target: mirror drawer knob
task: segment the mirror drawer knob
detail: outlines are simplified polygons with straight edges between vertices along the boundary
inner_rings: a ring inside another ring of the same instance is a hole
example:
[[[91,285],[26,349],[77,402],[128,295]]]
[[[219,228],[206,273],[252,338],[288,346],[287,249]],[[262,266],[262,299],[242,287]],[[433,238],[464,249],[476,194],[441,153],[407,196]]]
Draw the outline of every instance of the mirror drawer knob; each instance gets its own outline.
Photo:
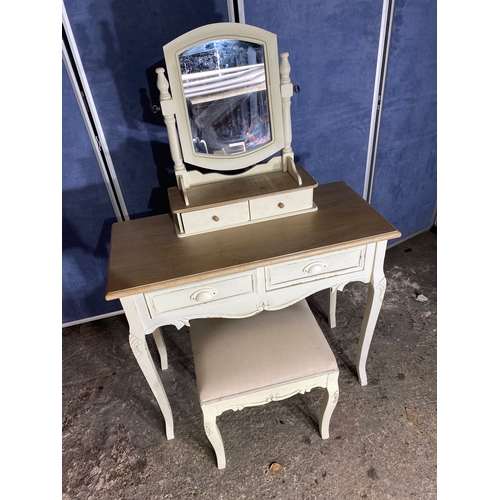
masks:
[[[278,202],[278,207],[282,209],[283,207],[284,209],[284,205],[281,201],[279,204]]]
[[[220,220],[218,216],[215,215],[212,217],[213,221],[218,222]]]

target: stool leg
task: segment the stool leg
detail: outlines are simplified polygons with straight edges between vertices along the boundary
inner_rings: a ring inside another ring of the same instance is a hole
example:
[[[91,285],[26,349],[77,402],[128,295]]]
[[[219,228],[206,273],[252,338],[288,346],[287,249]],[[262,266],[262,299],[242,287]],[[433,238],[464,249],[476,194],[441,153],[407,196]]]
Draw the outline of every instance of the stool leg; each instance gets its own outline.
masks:
[[[320,434],[323,439],[329,439],[329,426],[330,420],[337,403],[339,396],[338,378],[339,374],[338,372],[328,375],[327,384],[324,392],[324,396],[320,412],[319,423]]]
[[[226,466],[226,460],[223,441],[216,422],[216,416],[215,409],[209,405],[207,406],[202,405],[205,432],[213,447],[216,455],[217,463],[217,467],[223,470]]]

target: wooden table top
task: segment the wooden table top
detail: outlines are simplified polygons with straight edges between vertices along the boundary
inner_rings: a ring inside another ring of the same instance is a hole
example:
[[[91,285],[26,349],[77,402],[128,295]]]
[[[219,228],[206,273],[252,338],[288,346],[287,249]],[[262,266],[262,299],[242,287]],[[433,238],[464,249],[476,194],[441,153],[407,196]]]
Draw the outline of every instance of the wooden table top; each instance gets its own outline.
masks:
[[[356,246],[400,237],[401,233],[343,181],[318,186],[314,191],[314,200],[318,207],[318,211],[208,233],[180,238],[176,235],[172,215],[168,214],[115,223],[112,228],[106,299],[111,300],[127,296],[237,273],[272,264],[284,262]]]

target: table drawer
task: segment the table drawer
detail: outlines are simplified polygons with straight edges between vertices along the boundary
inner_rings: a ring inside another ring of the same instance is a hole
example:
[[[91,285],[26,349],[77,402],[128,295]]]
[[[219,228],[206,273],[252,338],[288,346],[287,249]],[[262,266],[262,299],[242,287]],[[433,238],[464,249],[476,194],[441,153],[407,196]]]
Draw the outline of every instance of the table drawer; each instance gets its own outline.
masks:
[[[248,204],[246,201],[223,206],[189,212],[183,212],[182,217],[183,224],[186,233],[191,233],[204,232],[229,227],[243,223],[249,220]]]
[[[313,207],[313,189],[302,190],[259,198],[249,200],[250,212],[251,219],[255,220],[289,213],[309,209]]]
[[[303,282],[321,279],[335,275],[339,275],[363,270],[365,264],[366,246],[362,246],[353,248],[319,256],[286,263],[265,267],[266,285],[266,289],[269,290]]]
[[[220,300],[252,293],[256,291],[256,280],[253,272],[224,279],[220,279],[208,281],[189,286],[172,288],[171,290],[162,290],[145,294],[146,301],[152,318],[160,314],[169,312],[210,302],[216,302]]]

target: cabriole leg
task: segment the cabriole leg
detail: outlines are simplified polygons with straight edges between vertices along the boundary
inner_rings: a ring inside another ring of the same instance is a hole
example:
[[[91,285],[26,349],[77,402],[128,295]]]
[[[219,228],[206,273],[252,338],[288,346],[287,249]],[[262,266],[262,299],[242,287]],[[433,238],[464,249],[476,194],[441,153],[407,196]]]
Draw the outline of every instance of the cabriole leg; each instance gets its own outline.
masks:
[[[131,333],[129,337],[129,341],[134,354],[139,365],[159,405],[165,420],[166,428],[166,433],[167,439],[174,439],[172,411],[165,391],[149,351],[146,341],[139,338]]]
[[[367,385],[366,362],[369,349],[385,292],[386,286],[386,279],[383,270],[383,265],[387,241],[376,243],[375,256],[374,264],[368,290],[367,301],[362,323],[356,359],[356,366],[360,383],[362,386]]]
[[[216,455],[217,463],[217,467],[223,470],[226,466],[226,460],[224,447],[221,435],[216,422],[216,417],[215,410],[209,406],[202,406],[205,432],[213,447]]]
[[[130,330],[129,341],[131,347],[134,355],[155,397],[159,405],[165,420],[167,439],[174,439],[174,430],[172,412],[164,387],[159,376],[147,345],[144,331],[142,327],[138,313],[134,303],[134,297],[127,297],[120,299],[128,321]]]
[[[322,439],[329,439],[329,428],[330,420],[339,398],[339,391],[338,382],[339,372],[328,375],[327,385],[324,392],[323,400],[319,416],[319,428]]]

